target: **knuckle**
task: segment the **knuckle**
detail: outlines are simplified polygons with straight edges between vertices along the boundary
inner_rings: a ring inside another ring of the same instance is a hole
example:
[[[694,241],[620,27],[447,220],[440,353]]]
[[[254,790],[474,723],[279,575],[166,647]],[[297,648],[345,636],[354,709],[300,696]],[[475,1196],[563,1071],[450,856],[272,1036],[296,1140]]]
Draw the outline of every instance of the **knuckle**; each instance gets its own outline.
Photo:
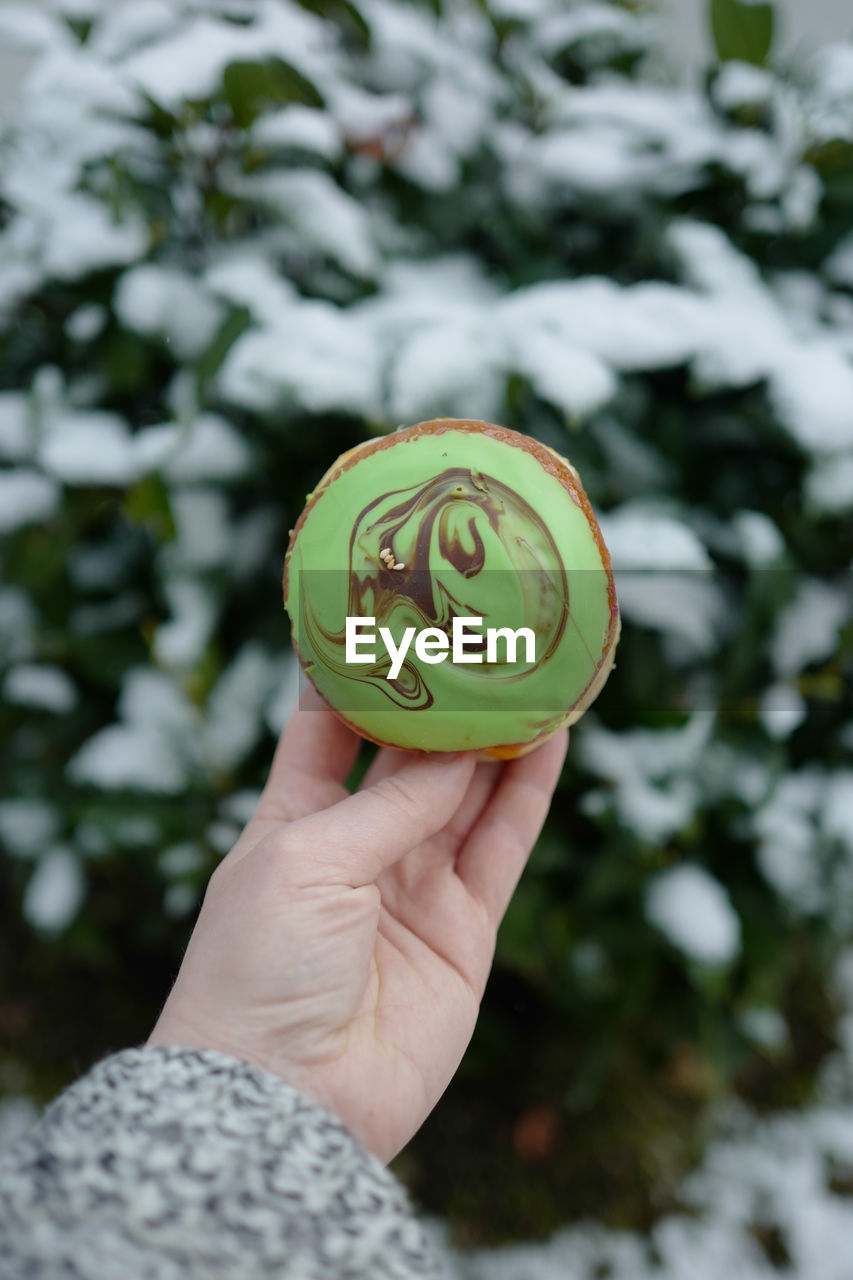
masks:
[[[398,776],[393,776],[383,780],[381,786],[384,793],[384,798],[403,820],[410,820],[421,816],[422,806],[417,792],[407,780]]]

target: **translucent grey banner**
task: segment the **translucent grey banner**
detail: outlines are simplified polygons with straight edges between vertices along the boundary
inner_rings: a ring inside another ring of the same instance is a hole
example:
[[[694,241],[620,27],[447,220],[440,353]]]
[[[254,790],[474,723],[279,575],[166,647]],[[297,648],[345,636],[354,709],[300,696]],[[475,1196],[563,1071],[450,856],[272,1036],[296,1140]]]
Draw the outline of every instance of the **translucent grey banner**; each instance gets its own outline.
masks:
[[[367,685],[381,692],[381,706],[435,714],[439,708],[485,716],[512,710],[545,720],[566,710],[595,678],[611,639],[607,577],[602,569],[564,569],[553,563],[515,570],[476,570],[459,550],[454,564],[421,570],[386,556],[366,570],[310,570],[290,583],[290,596],[301,600],[294,638],[304,661],[313,665],[316,681],[343,714],[364,709]],[[789,568],[743,568],[731,569],[615,569],[614,580],[623,633],[615,654],[617,688],[620,666],[636,680],[639,655],[654,651],[652,700],[657,699],[662,711],[719,710],[726,702],[760,695],[768,686],[793,682],[804,671],[841,663],[843,630],[853,622],[853,574],[807,575]],[[481,619],[481,625],[464,626],[465,640],[454,661],[454,627],[460,619]],[[350,656],[371,661],[346,662],[346,617],[362,620],[352,628]],[[308,683],[302,678],[299,705],[316,706],[303,698]],[[532,662],[529,647],[531,631],[536,640]],[[490,648],[489,629],[500,632]],[[440,665],[455,667],[437,678]],[[391,650],[379,634],[384,626]],[[418,633],[427,632],[418,651]]]

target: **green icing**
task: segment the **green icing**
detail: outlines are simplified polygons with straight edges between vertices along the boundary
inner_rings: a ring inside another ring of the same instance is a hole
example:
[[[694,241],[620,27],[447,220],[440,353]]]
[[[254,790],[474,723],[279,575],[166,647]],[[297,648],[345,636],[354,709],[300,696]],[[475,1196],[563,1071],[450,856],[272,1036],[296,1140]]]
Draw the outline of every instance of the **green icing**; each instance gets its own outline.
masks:
[[[321,490],[296,537],[289,562],[286,604],[303,667],[324,697],[366,735],[404,747],[432,750],[476,749],[531,740],[557,726],[582,695],[595,674],[611,629],[612,585],[584,511],[528,451],[478,432],[454,429],[404,440],[360,459]],[[523,641],[512,663],[501,640],[496,662],[423,664],[411,644],[396,680],[387,679],[392,662],[381,639],[361,647],[377,656],[373,665],[346,664],[344,633],[346,615],[377,618],[373,632],[385,625],[399,646],[406,627],[451,630],[453,615],[482,617],[485,627],[529,627],[536,632],[536,662],[528,665]],[[388,568],[379,554],[388,549],[402,569]]]

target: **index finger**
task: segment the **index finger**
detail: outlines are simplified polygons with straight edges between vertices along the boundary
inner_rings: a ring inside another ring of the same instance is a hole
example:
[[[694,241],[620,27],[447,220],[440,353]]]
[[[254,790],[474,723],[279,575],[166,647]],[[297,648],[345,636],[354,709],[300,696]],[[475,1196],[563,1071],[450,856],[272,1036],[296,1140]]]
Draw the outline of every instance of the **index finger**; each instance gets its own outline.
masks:
[[[355,761],[361,742],[359,735],[340,720],[310,682],[306,682],[299,701],[278,742],[256,816],[291,820],[313,810],[321,793],[327,792],[326,804],[334,803],[345,794],[344,783]]]
[[[472,895],[482,902],[495,929],[501,921],[547,815],[555,788],[561,772],[568,745],[568,730],[564,729],[530,753],[510,762],[507,766],[491,800],[464,845],[457,859],[455,870]]]

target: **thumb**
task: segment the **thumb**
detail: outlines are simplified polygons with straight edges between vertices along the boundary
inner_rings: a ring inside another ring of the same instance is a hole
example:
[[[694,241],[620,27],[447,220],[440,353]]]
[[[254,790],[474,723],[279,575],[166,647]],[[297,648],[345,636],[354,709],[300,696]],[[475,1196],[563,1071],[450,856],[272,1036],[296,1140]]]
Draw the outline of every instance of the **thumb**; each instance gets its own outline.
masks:
[[[380,873],[417,845],[443,828],[456,812],[468,788],[476,763],[476,751],[451,754],[434,752],[415,759],[387,778],[289,826],[288,835],[299,842],[300,856],[311,868],[312,878],[331,882],[342,881],[354,887],[372,883]]]

